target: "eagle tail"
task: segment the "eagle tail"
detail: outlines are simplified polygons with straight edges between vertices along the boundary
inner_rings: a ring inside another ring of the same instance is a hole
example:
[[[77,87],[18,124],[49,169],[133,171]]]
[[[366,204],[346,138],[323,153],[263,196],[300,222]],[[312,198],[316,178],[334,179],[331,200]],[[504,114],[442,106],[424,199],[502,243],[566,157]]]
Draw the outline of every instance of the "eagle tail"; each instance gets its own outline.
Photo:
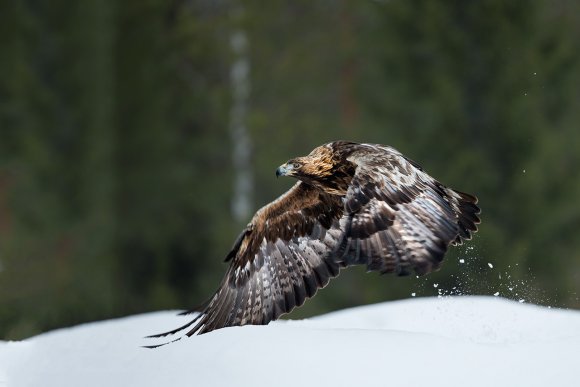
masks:
[[[457,215],[458,235],[456,239],[451,243],[454,245],[461,245],[466,240],[470,240],[474,232],[476,232],[478,228],[477,226],[480,222],[479,214],[482,212],[477,205],[478,200],[475,196],[455,190],[449,189],[448,191],[452,199],[452,205]]]

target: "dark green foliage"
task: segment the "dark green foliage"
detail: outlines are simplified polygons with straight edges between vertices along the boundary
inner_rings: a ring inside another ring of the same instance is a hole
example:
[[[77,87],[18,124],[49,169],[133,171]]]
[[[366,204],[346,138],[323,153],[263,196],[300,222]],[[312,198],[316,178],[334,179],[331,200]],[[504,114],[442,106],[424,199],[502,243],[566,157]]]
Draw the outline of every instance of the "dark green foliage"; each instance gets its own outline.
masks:
[[[297,317],[363,303],[421,295],[455,292],[494,294],[566,307],[579,307],[580,259],[580,129],[580,87],[580,6],[574,1],[374,1],[370,2],[328,1],[161,1],[14,1],[0,4],[0,241],[0,338],[20,338],[64,325],[157,309],[190,307],[205,300],[217,286],[226,267],[221,263],[241,227],[230,216],[233,175],[228,117],[231,102],[229,73],[232,57],[228,40],[235,27],[244,29],[249,39],[251,94],[247,123],[252,141],[256,209],[292,185],[293,181],[274,179],[276,166],[325,142],[340,139],[390,144],[402,151],[447,185],[478,195],[483,212],[481,230],[469,245],[452,250],[440,272],[422,279],[362,275],[364,269],[347,271],[292,316]]]

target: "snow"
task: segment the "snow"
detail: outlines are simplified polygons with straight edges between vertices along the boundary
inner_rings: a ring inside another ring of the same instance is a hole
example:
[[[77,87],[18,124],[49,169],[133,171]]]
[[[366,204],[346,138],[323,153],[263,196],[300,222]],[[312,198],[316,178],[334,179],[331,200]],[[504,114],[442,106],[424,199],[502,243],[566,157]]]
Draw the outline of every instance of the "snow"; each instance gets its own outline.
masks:
[[[141,338],[146,335],[174,328],[187,320],[171,311],[152,313],[87,324],[46,333],[20,342],[0,342],[0,386],[152,386],[169,385],[220,386],[422,386],[577,386],[577,366],[580,355],[580,312],[519,303],[498,297],[468,297],[418,298],[354,308],[300,321],[278,321],[266,326],[233,327],[186,339],[152,350],[139,347],[160,342]]]

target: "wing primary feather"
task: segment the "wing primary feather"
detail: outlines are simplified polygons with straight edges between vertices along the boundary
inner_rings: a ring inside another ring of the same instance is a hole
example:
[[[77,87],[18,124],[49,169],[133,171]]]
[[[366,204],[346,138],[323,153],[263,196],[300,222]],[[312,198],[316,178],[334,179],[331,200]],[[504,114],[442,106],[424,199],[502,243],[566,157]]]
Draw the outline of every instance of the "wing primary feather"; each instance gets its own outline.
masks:
[[[183,311],[177,314],[180,316],[188,315],[197,312],[201,312],[207,308],[210,303],[212,299],[212,298],[207,299],[207,300],[191,309]]]
[[[260,289],[256,286],[248,286],[249,291],[248,300],[246,304],[242,305],[243,311],[242,309],[242,314],[240,322],[240,325],[245,325],[252,322],[254,320],[253,315],[253,310],[256,304],[257,297],[257,293]],[[255,275],[252,280],[252,281],[256,281]]]
[[[226,285],[228,287],[222,287],[223,290],[216,294],[217,299],[216,304],[212,305],[211,308],[206,311],[203,319],[185,335],[190,336],[199,330],[206,327],[215,327],[224,326],[224,316],[230,312],[230,308],[228,306],[231,302],[232,297],[231,296],[232,288]]]
[[[298,301],[294,293],[296,290],[296,269],[289,265],[289,259],[288,257],[292,256],[292,253],[284,242],[280,240],[278,240],[276,245],[281,256],[282,263],[281,268],[285,273],[281,276],[288,281],[285,289],[283,289],[283,294],[286,305],[285,312],[288,312],[292,310],[296,307]],[[294,289],[294,292],[290,291]]]
[[[154,345],[150,345],[142,346],[142,348],[153,349],[161,347],[178,341],[183,338],[181,337],[179,337],[175,339],[164,343]]]
[[[295,305],[300,307],[304,303],[307,297],[307,293],[301,268],[300,266],[301,262],[301,258],[293,249],[289,249],[293,263],[290,265],[293,269],[293,285],[295,300]]]
[[[268,243],[268,249],[271,262],[270,266],[276,280],[276,281],[271,284],[275,291],[272,296],[272,319],[274,320],[284,313],[285,313],[286,307],[285,300],[283,296],[283,291],[282,287],[283,273],[279,268],[278,264],[281,258],[279,257],[280,253],[275,245]]]
[[[232,306],[233,313],[229,315],[229,317],[226,323],[229,326],[237,326],[241,325],[241,320],[243,312],[243,308],[247,303],[250,296],[250,291],[249,286],[244,286],[236,289],[237,296]]]
[[[189,322],[177,328],[170,331],[164,332],[163,333],[146,336],[146,338],[158,338],[163,337],[174,334],[187,328],[193,324],[200,319],[203,315],[204,314],[200,314],[197,316]]]
[[[314,296],[318,289],[318,285],[315,272],[314,266],[309,259],[304,259],[304,263],[306,266],[305,271],[303,274],[303,279],[307,296],[310,298]],[[309,254],[314,254],[309,247]]]

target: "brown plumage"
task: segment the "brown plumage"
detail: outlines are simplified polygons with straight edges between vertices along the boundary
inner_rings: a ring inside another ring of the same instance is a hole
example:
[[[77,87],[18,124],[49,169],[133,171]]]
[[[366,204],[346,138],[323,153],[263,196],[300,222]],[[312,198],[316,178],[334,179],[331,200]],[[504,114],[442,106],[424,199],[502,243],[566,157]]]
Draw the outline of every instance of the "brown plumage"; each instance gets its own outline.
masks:
[[[185,335],[202,334],[224,327],[251,324],[265,324],[301,305],[340,272],[340,268],[359,264],[366,265],[368,270],[401,275],[415,274],[422,275],[438,269],[449,245],[460,244],[471,237],[480,221],[476,197],[446,187],[423,171],[421,167],[391,147],[379,145],[337,141],[317,147],[308,156],[295,158],[278,168],[275,174],[295,177],[300,181],[279,198],[259,210],[237,239],[226,258],[230,265],[217,291],[200,309],[200,313],[189,323],[172,331],[150,337],[161,337],[189,328]]]

